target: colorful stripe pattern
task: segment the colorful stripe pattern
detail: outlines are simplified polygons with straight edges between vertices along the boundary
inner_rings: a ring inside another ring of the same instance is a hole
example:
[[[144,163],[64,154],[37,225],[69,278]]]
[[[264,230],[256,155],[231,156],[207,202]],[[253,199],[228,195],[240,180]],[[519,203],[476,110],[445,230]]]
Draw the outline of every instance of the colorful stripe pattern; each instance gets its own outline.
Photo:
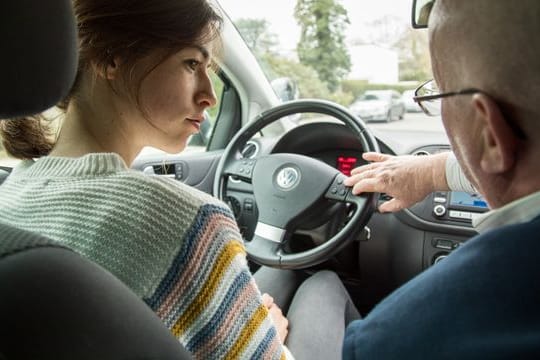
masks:
[[[251,276],[245,260],[245,251],[231,213],[228,209],[214,205],[204,205],[200,209],[191,227],[185,237],[184,242],[167,273],[152,296],[145,300],[149,305],[196,358],[205,359],[215,358],[220,359],[282,359],[281,347],[274,328],[268,318],[268,312],[260,301],[257,288]]]

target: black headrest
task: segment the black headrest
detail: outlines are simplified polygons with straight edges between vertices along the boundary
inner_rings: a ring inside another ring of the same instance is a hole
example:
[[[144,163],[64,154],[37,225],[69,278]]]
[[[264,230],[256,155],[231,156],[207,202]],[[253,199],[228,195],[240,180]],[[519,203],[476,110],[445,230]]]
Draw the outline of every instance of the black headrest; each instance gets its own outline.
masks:
[[[75,77],[77,64],[77,44],[75,19],[73,13],[71,0],[0,0],[0,119],[33,114],[38,113],[54,105],[68,94]]]

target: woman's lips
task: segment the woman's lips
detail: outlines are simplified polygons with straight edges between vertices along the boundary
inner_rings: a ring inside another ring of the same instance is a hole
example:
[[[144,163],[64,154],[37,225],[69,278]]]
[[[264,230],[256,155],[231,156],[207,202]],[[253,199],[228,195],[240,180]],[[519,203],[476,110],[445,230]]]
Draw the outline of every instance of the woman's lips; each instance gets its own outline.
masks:
[[[200,129],[202,120],[190,118],[185,119],[188,120],[197,130],[198,132]]]

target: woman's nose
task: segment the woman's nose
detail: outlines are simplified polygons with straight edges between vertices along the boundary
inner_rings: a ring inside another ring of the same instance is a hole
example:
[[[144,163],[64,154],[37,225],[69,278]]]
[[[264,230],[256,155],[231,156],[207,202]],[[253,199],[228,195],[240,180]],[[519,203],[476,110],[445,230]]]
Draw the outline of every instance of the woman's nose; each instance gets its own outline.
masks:
[[[203,83],[199,92],[196,100],[199,105],[206,107],[211,107],[217,104],[217,97],[214,90],[211,80],[209,76],[205,76]]]

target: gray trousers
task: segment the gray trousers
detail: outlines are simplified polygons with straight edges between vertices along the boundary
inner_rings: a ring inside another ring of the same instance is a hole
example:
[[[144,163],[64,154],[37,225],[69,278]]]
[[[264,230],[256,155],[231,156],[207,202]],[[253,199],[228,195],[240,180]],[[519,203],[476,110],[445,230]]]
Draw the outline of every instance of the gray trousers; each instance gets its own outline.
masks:
[[[326,360],[341,359],[345,328],[352,320],[359,319],[360,316],[342,282],[334,272],[328,271],[321,271],[304,280],[295,272],[288,270],[282,270],[262,267],[253,275],[262,293],[267,293],[273,297],[275,302],[286,315],[289,321],[289,332],[286,340],[286,344],[296,360]]]

